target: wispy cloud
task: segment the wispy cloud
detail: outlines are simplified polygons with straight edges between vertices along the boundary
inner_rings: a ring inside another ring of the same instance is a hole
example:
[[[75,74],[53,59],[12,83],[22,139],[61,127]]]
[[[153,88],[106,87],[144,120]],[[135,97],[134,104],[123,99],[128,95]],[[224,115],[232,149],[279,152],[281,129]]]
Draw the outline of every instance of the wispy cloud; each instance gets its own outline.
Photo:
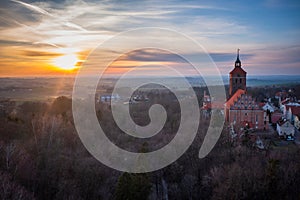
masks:
[[[274,4],[278,5],[281,3],[275,0],[255,1],[249,6],[242,6],[242,2],[234,3],[229,1],[225,3],[204,1],[181,1],[177,0],[167,1],[154,0],[150,1],[119,1],[115,0],[87,1],[82,0],[68,1],[31,1],[12,0],[0,2],[0,49],[2,61],[12,61],[14,55],[16,63],[22,59],[29,60],[43,60],[48,61],[54,57],[70,52],[82,57],[99,44],[120,32],[142,27],[160,27],[173,29],[192,37],[206,48],[223,73],[227,73],[235,59],[235,48],[243,48],[243,63],[252,67],[254,73],[260,64],[280,66],[286,65],[288,70],[293,70],[299,61],[293,57],[297,57],[298,49],[274,50],[280,47],[290,46],[291,42],[287,44],[282,44],[289,39],[295,43],[299,29],[293,28],[287,29],[284,33],[294,33],[290,38],[278,40],[278,33],[269,36],[263,32],[268,29],[256,26],[260,19],[254,11],[261,7],[267,9],[269,5]],[[172,55],[156,52],[139,51],[128,55],[127,60],[154,61],[157,57],[162,62],[167,62],[173,59]],[[193,54],[187,46],[182,48],[186,48],[187,54]],[[272,47],[269,37],[275,41]],[[299,5],[294,0],[288,2]],[[260,48],[265,50],[253,51]],[[250,14],[245,12],[253,10]],[[264,10],[265,14],[268,10]]]
[[[16,0],[10,0],[13,2],[18,3],[27,8],[35,12],[37,12],[39,13],[47,16],[50,17],[57,19],[58,19],[58,22],[62,23],[62,24],[71,28],[74,28],[82,31],[86,31],[85,29],[78,25],[65,20],[59,17],[57,17],[53,15],[45,10],[37,6],[31,4]]]

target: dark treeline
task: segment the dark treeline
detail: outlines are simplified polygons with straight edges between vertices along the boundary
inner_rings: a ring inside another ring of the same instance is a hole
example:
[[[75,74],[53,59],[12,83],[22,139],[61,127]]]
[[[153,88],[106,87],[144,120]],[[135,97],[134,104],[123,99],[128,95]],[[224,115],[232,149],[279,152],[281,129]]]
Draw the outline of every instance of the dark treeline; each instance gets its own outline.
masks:
[[[212,152],[202,160],[197,157],[209,123],[209,118],[201,119],[197,136],[188,151],[174,163],[163,169],[148,174],[135,174],[123,173],[106,167],[90,155],[82,144],[76,132],[72,118],[71,98],[60,97],[51,102],[26,102],[22,104],[9,102],[0,116],[0,199],[120,199],[243,199],[300,199],[300,190],[297,189],[300,184],[300,148],[293,144],[281,147],[272,145],[266,150],[259,150],[249,143],[237,145],[230,140],[228,125],[225,125],[221,137]],[[167,144],[174,136],[179,125],[180,113],[177,102],[169,101],[175,97],[168,93],[162,98],[156,97],[148,102],[131,105],[132,117],[136,123],[147,124],[142,120],[147,118],[147,110],[154,103],[166,104],[166,109],[169,117],[163,130],[155,137],[148,141],[130,139],[126,136],[121,136],[121,132],[113,121],[110,113],[111,105],[104,103],[96,105],[98,119],[100,123],[108,133],[111,140],[123,148],[131,151],[144,152],[158,149]],[[198,88],[197,94],[201,105],[203,90]],[[262,93],[258,89],[258,94]]]

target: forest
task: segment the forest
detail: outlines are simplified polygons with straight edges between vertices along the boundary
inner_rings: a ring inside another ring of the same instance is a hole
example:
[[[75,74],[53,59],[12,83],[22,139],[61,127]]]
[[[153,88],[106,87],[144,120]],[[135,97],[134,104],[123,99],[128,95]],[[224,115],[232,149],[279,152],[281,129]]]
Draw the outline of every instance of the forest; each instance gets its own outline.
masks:
[[[251,141],[246,141],[238,145],[231,140],[229,133],[229,127],[226,123],[221,136],[217,144],[207,157],[199,159],[198,154],[210,120],[206,118],[201,118],[197,135],[192,145],[176,162],[160,170],[151,173],[139,174],[124,173],[110,168],[97,161],[84,147],[77,134],[72,117],[72,100],[66,96],[61,96],[51,101],[26,101],[21,103],[10,100],[1,101],[0,124],[0,199],[114,199],[118,200],[135,199],[264,199],[300,199],[300,190],[297,189],[300,184],[300,147],[294,144],[283,146],[270,145],[269,149],[261,150],[252,145]],[[146,152],[158,149],[170,142],[177,130],[180,117],[177,101],[170,101],[175,97],[169,92],[157,96],[153,95],[148,103],[131,105],[132,116],[137,124],[147,124],[147,111],[152,104],[159,103],[165,106],[168,114],[168,119],[163,129],[159,134],[147,141],[140,139],[133,139],[121,133],[112,118],[110,104],[100,103],[96,105],[97,115],[100,123],[108,133],[107,136],[116,144],[127,150],[139,152]],[[261,99],[263,99],[273,91],[269,88],[250,88],[249,92]],[[201,106],[203,90],[198,88],[197,93]]]

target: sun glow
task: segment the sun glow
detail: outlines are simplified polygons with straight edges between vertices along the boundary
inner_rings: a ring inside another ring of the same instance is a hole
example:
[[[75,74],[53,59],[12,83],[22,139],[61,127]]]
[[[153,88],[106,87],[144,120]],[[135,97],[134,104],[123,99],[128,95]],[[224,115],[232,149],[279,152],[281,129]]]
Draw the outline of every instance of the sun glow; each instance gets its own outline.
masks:
[[[54,65],[60,68],[60,69],[67,70],[73,70],[77,68],[78,68],[76,64],[79,62],[79,61],[76,55],[74,54],[69,54],[65,55],[58,57],[53,61]]]

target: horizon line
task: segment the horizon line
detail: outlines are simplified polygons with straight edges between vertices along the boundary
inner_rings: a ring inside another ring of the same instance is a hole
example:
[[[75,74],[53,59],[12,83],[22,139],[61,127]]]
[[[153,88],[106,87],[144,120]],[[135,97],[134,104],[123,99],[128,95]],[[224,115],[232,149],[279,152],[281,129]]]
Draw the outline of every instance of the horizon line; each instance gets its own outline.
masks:
[[[15,76],[1,76],[0,74],[0,79],[11,78],[76,78],[76,75],[37,75]],[[164,75],[160,76],[154,75],[141,75],[143,76],[139,76],[125,77],[128,78],[177,78],[181,76],[170,76]],[[254,77],[252,76],[261,77],[266,77],[267,79],[266,75],[269,76],[300,76],[300,74],[255,74],[251,75],[247,75],[247,77]],[[187,76],[184,77],[188,78],[197,78],[197,77],[201,78],[203,76],[197,75],[191,75]],[[105,77],[103,78],[118,78],[119,76],[114,75],[110,75]],[[215,77],[219,75],[217,75],[206,75],[206,77]],[[221,75],[222,77],[226,77],[230,75]],[[85,77],[96,77],[92,75],[88,76]]]

